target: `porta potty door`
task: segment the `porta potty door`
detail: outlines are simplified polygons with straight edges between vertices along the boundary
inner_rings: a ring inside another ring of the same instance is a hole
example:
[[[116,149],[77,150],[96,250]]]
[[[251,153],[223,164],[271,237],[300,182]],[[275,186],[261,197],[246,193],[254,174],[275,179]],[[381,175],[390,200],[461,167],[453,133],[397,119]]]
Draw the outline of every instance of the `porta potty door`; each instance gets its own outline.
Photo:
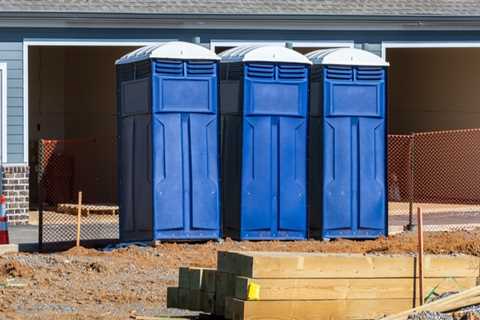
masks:
[[[301,239],[306,237],[306,173],[307,87],[308,69],[304,64],[247,63],[245,67],[243,143],[241,227],[241,239]]]
[[[323,238],[339,237],[366,238],[382,235],[386,233],[385,166],[386,159],[385,148],[385,70],[380,67],[344,67],[326,66],[324,70],[324,115],[323,134],[324,138],[323,153]]]
[[[217,127],[217,64],[213,62],[158,61],[154,61],[153,95],[153,181],[154,194],[153,199],[154,213],[155,239],[198,239],[217,238],[219,234],[218,138]]]

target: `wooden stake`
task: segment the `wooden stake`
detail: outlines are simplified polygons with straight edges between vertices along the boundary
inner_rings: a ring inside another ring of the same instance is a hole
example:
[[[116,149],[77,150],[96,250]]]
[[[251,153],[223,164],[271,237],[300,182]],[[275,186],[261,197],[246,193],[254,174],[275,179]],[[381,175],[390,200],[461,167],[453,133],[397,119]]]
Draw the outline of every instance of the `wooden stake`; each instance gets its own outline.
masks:
[[[424,292],[423,288],[424,280],[423,268],[424,252],[424,248],[423,225],[423,215],[421,207],[417,207],[417,219],[418,241],[418,253],[417,260],[418,258],[419,276],[419,291],[420,305],[423,305],[424,301]]]
[[[81,218],[82,200],[82,191],[79,191],[78,194],[78,199],[77,218],[77,230],[76,243],[76,247],[79,247],[80,245],[80,240],[81,222]]]

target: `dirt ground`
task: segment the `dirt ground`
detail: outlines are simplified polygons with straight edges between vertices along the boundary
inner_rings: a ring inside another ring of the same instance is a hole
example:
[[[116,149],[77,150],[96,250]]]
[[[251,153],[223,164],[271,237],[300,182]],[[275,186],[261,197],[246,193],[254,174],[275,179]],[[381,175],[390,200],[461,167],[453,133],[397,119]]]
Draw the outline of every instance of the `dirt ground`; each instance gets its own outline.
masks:
[[[165,243],[154,248],[133,246],[114,250],[109,252],[82,248],[51,254],[35,254],[21,253],[0,257],[0,319],[127,319],[134,314],[152,316],[183,314],[178,310],[166,310],[166,287],[177,285],[178,267],[183,266],[214,267],[216,263],[216,253],[220,250],[282,251],[353,253],[369,253],[373,254],[396,253],[414,253],[416,249],[416,234],[401,234],[372,241],[357,241],[341,240],[328,242],[316,241],[281,242],[237,242],[231,240],[193,244]],[[426,251],[433,254],[470,254],[480,256],[480,229],[470,232],[426,233],[425,243]],[[24,287],[5,286],[6,283],[19,285]]]

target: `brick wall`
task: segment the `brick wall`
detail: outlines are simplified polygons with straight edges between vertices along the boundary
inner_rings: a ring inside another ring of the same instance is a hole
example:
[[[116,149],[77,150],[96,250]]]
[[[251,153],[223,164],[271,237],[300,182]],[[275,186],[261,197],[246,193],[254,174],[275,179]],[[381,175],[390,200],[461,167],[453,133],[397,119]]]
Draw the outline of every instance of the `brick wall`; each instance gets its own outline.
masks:
[[[6,166],[2,167],[2,178],[3,192],[7,199],[7,215],[10,223],[17,224],[21,224],[28,223],[29,195],[29,167],[26,165],[22,165],[18,166]]]

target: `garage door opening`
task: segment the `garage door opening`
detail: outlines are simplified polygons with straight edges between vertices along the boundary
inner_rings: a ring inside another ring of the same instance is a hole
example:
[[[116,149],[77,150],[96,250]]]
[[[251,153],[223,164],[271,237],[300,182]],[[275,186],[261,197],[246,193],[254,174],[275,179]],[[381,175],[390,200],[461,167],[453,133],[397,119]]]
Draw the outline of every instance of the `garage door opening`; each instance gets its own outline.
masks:
[[[390,62],[388,87],[389,107],[389,168],[388,173],[390,210],[390,221],[402,225],[407,224],[405,213],[411,214],[416,207],[422,207],[426,216],[426,225],[431,224],[431,230],[439,231],[450,228],[473,228],[480,224],[480,172],[478,164],[480,160],[480,79],[479,75],[480,69],[480,48],[391,48],[386,51],[387,55],[386,59]]]
[[[480,48],[395,48],[387,50],[387,59],[390,63],[389,80],[390,134],[401,134],[415,132],[480,128],[480,62]]]
[[[103,218],[107,213],[114,217],[117,213],[117,121],[115,60],[134,49],[134,47],[47,46],[30,46],[28,52],[29,165],[32,169],[30,181],[30,195],[31,223],[37,223],[39,218],[36,213],[40,203],[48,214],[43,214],[44,224],[49,222],[44,218],[58,219],[51,224],[71,224],[74,228],[73,214],[76,210],[78,192],[82,190],[83,202],[87,205],[81,213],[86,216],[100,212],[95,223],[100,224],[112,220]]]

